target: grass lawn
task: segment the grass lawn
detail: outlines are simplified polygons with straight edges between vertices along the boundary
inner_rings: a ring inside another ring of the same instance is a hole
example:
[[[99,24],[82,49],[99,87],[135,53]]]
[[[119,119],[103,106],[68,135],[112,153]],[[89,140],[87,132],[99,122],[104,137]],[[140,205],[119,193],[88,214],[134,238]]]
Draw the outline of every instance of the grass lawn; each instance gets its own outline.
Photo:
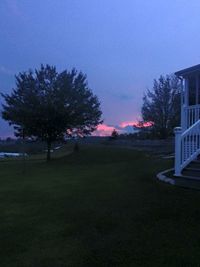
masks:
[[[168,185],[155,180],[155,176],[158,171],[171,167],[172,162],[158,157],[151,158],[148,154],[128,149],[89,146],[84,148],[78,153],[55,159],[48,163],[43,160],[35,159],[27,160],[25,166],[18,160],[0,161],[0,267],[63,267],[134,266],[200,266],[200,191],[185,189]]]

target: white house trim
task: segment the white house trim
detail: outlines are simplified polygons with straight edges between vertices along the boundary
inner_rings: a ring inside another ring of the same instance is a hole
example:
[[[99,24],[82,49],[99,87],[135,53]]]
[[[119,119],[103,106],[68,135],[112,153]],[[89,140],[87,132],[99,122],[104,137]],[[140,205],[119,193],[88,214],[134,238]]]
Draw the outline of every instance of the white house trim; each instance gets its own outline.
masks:
[[[181,80],[181,127],[175,128],[175,176],[180,176],[183,169],[200,154],[200,94],[199,89],[200,79],[200,64],[195,66],[179,71],[175,73]]]

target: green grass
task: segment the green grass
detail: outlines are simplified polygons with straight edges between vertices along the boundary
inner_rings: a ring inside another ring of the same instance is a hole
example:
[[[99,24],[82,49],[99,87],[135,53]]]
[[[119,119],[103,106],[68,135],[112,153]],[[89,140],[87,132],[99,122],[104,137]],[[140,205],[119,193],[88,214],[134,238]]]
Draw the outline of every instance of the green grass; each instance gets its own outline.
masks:
[[[152,158],[146,153],[126,149],[99,147],[84,147],[80,152],[56,159],[49,163],[38,159],[30,159],[24,164],[20,161],[0,161],[0,267],[9,267],[67,267],[130,266],[200,266],[200,192],[171,186],[160,182],[155,179],[156,173],[172,165],[171,161],[162,160],[158,157]]]

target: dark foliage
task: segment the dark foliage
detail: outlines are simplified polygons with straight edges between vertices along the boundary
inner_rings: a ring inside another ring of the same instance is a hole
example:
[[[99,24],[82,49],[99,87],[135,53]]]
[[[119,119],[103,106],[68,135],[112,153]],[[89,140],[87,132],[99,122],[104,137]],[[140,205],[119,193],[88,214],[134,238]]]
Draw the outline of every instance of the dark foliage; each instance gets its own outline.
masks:
[[[114,140],[117,139],[119,135],[117,131],[114,129],[111,134],[111,137],[110,138]]]
[[[181,89],[179,79],[173,75],[169,76],[167,75],[166,77],[162,76],[157,80],[154,80],[154,84],[152,90],[148,90],[145,94],[143,98],[142,113],[142,117],[144,122],[152,122],[153,126],[151,130],[153,134],[157,137],[162,138],[166,138],[173,133],[173,128],[180,124],[180,91]]]
[[[68,135],[76,133],[78,135],[87,135],[96,129],[96,127],[101,121],[101,116],[100,103],[98,99],[88,87],[86,76],[80,72],[78,73],[74,68],[71,72],[66,70],[60,73],[57,72],[55,67],[47,65],[41,65],[39,70],[25,72],[19,73],[16,77],[16,87],[10,95],[6,94],[1,94],[6,102],[3,106],[2,117],[14,126],[16,136],[22,136],[23,134],[27,137],[36,137],[46,141],[48,150],[47,159],[50,159],[50,151],[52,142],[62,138],[66,134]]]

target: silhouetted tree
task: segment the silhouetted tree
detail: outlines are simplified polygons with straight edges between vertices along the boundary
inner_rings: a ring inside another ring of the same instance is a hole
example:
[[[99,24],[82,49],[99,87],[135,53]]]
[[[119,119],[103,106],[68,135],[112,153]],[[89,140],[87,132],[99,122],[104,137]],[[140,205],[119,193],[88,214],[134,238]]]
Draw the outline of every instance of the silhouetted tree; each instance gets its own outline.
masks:
[[[180,124],[180,83],[177,77],[173,75],[169,76],[167,75],[166,77],[162,76],[157,80],[154,80],[154,84],[152,90],[147,90],[143,98],[142,113],[143,122],[147,122],[151,121],[153,123],[152,130],[158,137],[163,138],[167,138],[173,132],[173,128]]]
[[[115,130],[117,129],[114,129],[111,134],[111,138],[113,139],[117,139],[117,138],[119,135],[117,131]]]
[[[137,122],[138,123],[133,126],[134,131],[138,131],[137,132],[135,135],[138,139],[148,139],[152,137],[152,125],[151,123],[147,123],[141,120]]]
[[[2,117],[14,126],[16,136],[23,136],[36,137],[45,140],[47,144],[47,160],[49,160],[51,147],[52,142],[62,138],[64,134],[77,131],[79,135],[87,135],[96,129],[96,127],[101,121],[101,116],[100,103],[97,96],[93,95],[92,91],[88,88],[86,76],[80,72],[78,73],[74,68],[71,72],[66,70],[60,73],[56,72],[56,67],[47,65],[41,65],[40,69],[34,71],[22,72],[16,76],[16,87],[10,95],[6,94],[1,94],[6,102],[3,106]]]

